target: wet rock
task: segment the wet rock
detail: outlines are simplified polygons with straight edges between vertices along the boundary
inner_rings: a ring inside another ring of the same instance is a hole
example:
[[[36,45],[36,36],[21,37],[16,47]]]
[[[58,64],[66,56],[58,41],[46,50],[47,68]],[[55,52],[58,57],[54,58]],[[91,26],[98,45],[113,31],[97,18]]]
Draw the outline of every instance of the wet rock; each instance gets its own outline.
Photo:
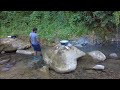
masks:
[[[115,53],[111,53],[109,56],[109,58],[114,59],[118,59],[118,55]]]
[[[10,61],[10,59],[4,59],[6,60],[1,60],[0,63],[1,65],[6,63]]]
[[[88,52],[88,56],[89,54],[94,60],[103,61],[107,58],[106,57],[101,51],[90,51],[92,52]]]
[[[34,52],[33,51],[25,50],[17,50],[16,53],[28,55],[32,55]]]
[[[5,54],[5,51],[2,51],[1,54]]]
[[[52,48],[47,51],[43,54],[44,60],[45,62],[49,67],[57,72],[62,73],[70,72],[75,70],[77,66],[77,59],[85,55],[86,54],[82,51],[73,46],[70,46],[72,47],[68,49],[64,48],[62,45],[57,48],[56,49]]]
[[[33,69],[37,69],[42,67],[43,65],[41,62],[41,60],[35,60],[28,63],[28,68]]]

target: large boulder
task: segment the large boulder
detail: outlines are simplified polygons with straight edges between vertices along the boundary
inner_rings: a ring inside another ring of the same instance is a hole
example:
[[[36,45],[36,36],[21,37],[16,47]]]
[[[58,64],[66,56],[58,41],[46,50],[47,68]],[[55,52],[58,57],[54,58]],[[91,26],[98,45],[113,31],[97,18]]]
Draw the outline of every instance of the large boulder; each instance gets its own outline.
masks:
[[[89,54],[94,60],[103,61],[107,58],[106,57],[101,51],[90,51],[92,52],[88,52],[88,56]]]
[[[0,51],[4,51],[9,52],[18,50],[22,50],[25,49],[30,48],[30,43],[19,39],[18,38],[12,39],[14,38],[4,38],[0,39]]]
[[[44,53],[43,54],[44,60],[45,62],[49,67],[57,72],[62,73],[70,72],[76,69],[77,63],[77,59],[85,55],[86,54],[82,51],[73,46],[69,47],[71,48],[67,47],[67,48],[61,45],[58,45],[57,48],[52,48],[48,50]]]

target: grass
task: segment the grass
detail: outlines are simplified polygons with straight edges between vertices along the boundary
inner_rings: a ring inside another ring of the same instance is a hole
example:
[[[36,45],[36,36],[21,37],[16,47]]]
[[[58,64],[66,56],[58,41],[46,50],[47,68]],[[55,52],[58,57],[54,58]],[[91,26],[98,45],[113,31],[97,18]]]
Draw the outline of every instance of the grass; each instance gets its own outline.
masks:
[[[68,25],[61,24],[57,22],[54,22],[50,24],[45,22],[40,23],[38,22],[35,23],[31,22],[28,24],[30,25],[26,25],[25,23],[19,23],[13,22],[10,27],[1,26],[0,33],[0,38],[2,38],[6,37],[10,35],[26,36],[29,36],[30,31],[31,32],[33,27],[37,27],[38,29],[38,34],[41,39],[46,40],[47,44],[50,43],[51,43],[57,38],[61,40],[64,39],[70,39],[74,37],[79,37],[84,34],[87,34],[88,30],[89,32],[88,28],[87,28],[81,23],[80,22],[79,26],[72,26],[72,27]]]

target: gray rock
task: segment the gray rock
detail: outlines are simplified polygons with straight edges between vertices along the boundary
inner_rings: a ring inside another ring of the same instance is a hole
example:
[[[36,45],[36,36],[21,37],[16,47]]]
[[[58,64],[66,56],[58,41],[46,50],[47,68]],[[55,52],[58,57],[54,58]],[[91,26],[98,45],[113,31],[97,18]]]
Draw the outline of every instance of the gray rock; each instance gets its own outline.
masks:
[[[101,51],[90,51],[92,52],[88,52],[88,56],[89,54],[94,60],[103,61],[107,58],[106,57]]]
[[[118,55],[116,53],[112,53],[108,56],[112,59],[118,59]]]
[[[29,42],[25,42],[22,40],[15,38],[17,39],[9,38],[4,38],[0,39],[0,52],[1,50],[7,52],[12,52],[18,50],[18,49],[21,50],[25,49],[30,48],[30,46]]]
[[[70,72],[76,69],[77,65],[77,59],[85,55],[86,54],[82,51],[73,46],[72,47],[68,49],[64,49],[62,48],[61,50],[61,47],[56,48],[58,49],[51,48],[53,49],[50,49],[43,54],[44,60],[45,62],[49,67],[57,72],[62,73]]]

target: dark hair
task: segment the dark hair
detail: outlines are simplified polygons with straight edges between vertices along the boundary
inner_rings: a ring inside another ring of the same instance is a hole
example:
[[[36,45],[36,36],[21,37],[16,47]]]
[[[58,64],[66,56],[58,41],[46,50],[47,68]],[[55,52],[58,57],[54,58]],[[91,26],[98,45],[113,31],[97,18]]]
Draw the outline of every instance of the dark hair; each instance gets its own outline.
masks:
[[[33,28],[33,32],[37,31],[37,28]]]

